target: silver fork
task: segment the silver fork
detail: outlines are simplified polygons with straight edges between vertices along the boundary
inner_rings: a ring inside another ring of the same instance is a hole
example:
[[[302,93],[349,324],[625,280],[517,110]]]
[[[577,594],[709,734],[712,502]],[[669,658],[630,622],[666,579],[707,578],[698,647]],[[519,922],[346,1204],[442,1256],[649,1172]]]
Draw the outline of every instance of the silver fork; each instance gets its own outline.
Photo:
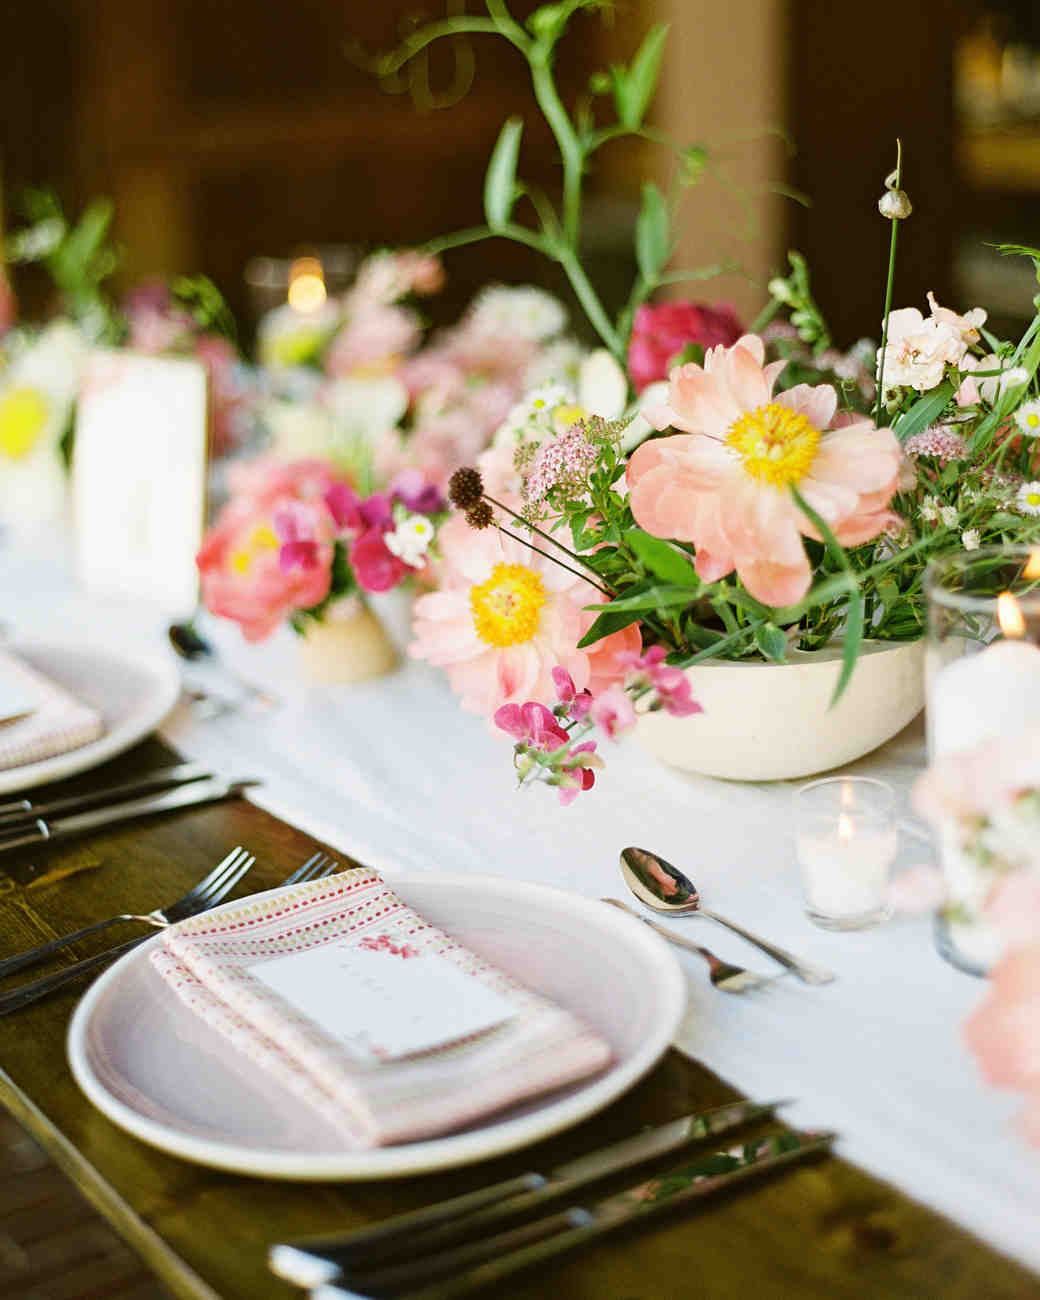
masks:
[[[250,855],[239,845],[219,863],[182,898],[173,903],[145,914],[119,914],[0,961],[0,978],[44,961],[71,943],[119,923],[134,921],[157,927],[162,927],[194,915],[221,899],[244,872],[235,874],[243,860]],[[226,880],[232,883],[221,893]],[[249,858],[248,869],[255,859]]]
[[[600,900],[615,906],[640,920],[650,928],[673,944],[693,952],[705,958],[710,968],[709,978],[715,987],[727,993],[744,993],[767,985],[782,976],[783,972],[770,976],[765,976],[723,961],[708,949],[644,917],[619,899],[604,898]]]
[[[61,970],[50,976],[31,982],[0,996],[0,1015],[19,1010],[61,988],[81,975],[99,967],[125,954],[146,941],[151,935],[143,935],[116,947],[83,960]],[[325,877],[339,869],[339,864],[318,852],[282,882],[282,887]],[[198,912],[204,911],[215,906],[224,899],[238,881],[253,865],[255,858],[248,855],[243,864],[239,865],[233,878],[225,882],[218,897],[211,898]]]

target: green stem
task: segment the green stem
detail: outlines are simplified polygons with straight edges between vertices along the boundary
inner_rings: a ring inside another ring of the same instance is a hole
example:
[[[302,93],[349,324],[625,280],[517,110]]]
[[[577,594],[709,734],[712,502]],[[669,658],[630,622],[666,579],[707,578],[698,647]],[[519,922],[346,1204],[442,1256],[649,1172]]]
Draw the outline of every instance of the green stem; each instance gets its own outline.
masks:
[[[878,384],[874,417],[875,424],[880,425],[881,411],[884,399],[884,377],[885,355],[887,344],[889,319],[893,290],[899,222],[899,218],[893,216],[891,235],[883,319],[883,324],[878,375]],[[897,139],[897,157],[895,189],[899,190],[902,184],[901,175],[902,162],[901,141]]]
[[[528,54],[536,100],[552,131],[560,151],[563,168],[563,225],[565,242],[576,255],[578,250],[581,208],[581,186],[584,158],[581,143],[558,94],[551,68],[551,50],[536,45]]]
[[[493,20],[476,17],[455,17],[428,24],[405,39],[398,49],[377,61],[375,67],[379,76],[389,77],[396,73],[413,57],[438,39],[461,34],[500,34],[500,28]]]
[[[763,308],[749,327],[749,333],[759,334],[779,312],[784,305],[780,299],[774,297]]]
[[[584,581],[595,587],[610,599],[613,595],[607,588],[589,578],[587,574],[580,571],[565,563],[557,557],[536,546],[529,540],[511,531],[500,524],[496,523],[495,526],[499,532],[518,542]]]
[[[578,299],[592,324],[609,350],[623,366],[625,358],[624,341],[613,325],[585,273],[576,252],[572,248],[564,246],[557,249],[553,255],[562,266]]]
[[[550,544],[556,547],[570,558],[596,576],[598,586],[602,579],[602,575],[587,561],[579,554],[572,551],[561,542],[550,534],[541,529],[508,506],[484,492],[484,499],[509,515],[514,519]],[[613,599],[616,594],[601,585],[600,589]]]

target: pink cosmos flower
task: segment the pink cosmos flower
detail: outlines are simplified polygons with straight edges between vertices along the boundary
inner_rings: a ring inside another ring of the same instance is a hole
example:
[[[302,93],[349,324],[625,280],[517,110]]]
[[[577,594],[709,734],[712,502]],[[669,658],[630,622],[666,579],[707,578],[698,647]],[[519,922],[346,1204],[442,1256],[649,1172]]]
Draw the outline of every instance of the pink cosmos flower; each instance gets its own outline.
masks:
[[[639,525],[655,536],[692,542],[696,547],[696,572],[709,583],[735,570],[751,594],[768,605],[793,605],[807,593],[813,577],[801,536],[816,537],[816,531],[791,496],[793,486],[828,524],[842,544],[856,547],[902,521],[887,508],[897,486],[902,451],[891,430],[877,429],[866,417],[836,417],[837,395],[831,386],[798,385],[773,397],[773,387],[785,361],[764,365],[764,344],[758,336],[745,335],[732,348],[711,348],[702,367],[692,363],[672,371],[668,406],[648,409],[646,417],[659,428],[676,427],[681,435],[646,442],[632,454],[627,473],[632,510]]]
[[[599,589],[494,528],[474,532],[460,514],[444,523],[439,534],[438,590],[421,597],[415,604],[415,637],[410,653],[444,668],[465,709],[491,717],[502,704],[554,698],[553,668],[560,665],[569,673],[578,691],[588,689],[594,694],[624,677],[618,654],[639,648],[640,636],[634,625],[581,650],[576,646],[596,616],[582,607],[602,601]]]
[[[674,301],[653,305],[643,304],[635,315],[628,353],[628,369],[636,390],[641,393],[649,384],[668,378],[668,362],[690,344],[699,344],[706,350],[714,345],[733,345],[742,334],[742,327],[732,307],[724,304],[713,306],[685,301]]]
[[[631,697],[620,684],[615,683],[593,699],[589,712],[590,719],[613,740],[621,734],[635,726],[637,720]]]

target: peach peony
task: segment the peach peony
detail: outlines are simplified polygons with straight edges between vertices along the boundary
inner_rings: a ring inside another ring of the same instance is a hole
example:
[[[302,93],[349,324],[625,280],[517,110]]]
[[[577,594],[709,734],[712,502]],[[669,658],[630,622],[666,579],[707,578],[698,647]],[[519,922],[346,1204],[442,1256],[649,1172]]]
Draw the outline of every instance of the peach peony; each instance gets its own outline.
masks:
[[[772,606],[792,605],[804,597],[813,579],[801,536],[818,536],[789,491],[793,486],[829,526],[843,545],[857,546],[902,523],[887,507],[897,487],[902,452],[891,430],[877,429],[867,417],[836,416],[837,395],[829,385],[799,385],[773,397],[773,387],[784,361],[764,365],[764,344],[758,336],[745,335],[729,348],[719,346],[709,350],[703,367],[690,363],[672,371],[667,406],[647,409],[646,416],[660,430],[672,425],[683,433],[645,443],[633,453],[627,473],[633,513],[640,526],[655,536],[691,542],[696,546],[696,572],[707,582],[718,580],[735,569],[751,595]]]
[[[576,646],[596,616],[582,607],[599,602],[601,595],[591,584],[493,528],[476,532],[457,514],[439,530],[439,589],[418,599],[415,606],[415,638],[409,653],[444,668],[465,709],[490,717],[504,704],[555,700],[553,669],[561,665],[570,674],[576,690],[596,693],[623,679],[628,668],[620,661],[626,652],[639,651],[642,638],[634,625],[580,650]]]

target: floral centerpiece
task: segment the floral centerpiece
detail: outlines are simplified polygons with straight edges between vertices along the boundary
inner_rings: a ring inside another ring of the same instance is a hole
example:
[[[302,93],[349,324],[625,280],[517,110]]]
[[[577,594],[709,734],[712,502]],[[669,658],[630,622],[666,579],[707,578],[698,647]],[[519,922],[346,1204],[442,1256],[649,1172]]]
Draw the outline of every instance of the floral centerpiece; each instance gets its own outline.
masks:
[[[328,462],[317,460],[284,461],[269,456],[237,465],[231,473],[232,498],[221,510],[198,555],[202,597],[210,612],[237,622],[247,640],[262,641],[286,622],[320,649],[310,655],[312,675],[322,680],[351,680],[384,671],[393,664],[394,652],[364,602],[367,595],[387,592],[425,570],[429,547],[445,504],[438,491],[415,472],[401,474],[388,491],[361,496],[348,478]]]
[[[778,666],[836,646],[831,703],[841,701],[867,643],[913,643],[924,628],[923,568],[937,550],[1040,537],[1040,472],[1034,467],[1040,315],[1019,340],[1000,340],[985,330],[986,311],[957,312],[930,300],[927,316],[915,307],[891,310],[898,224],[910,215],[899,159],[878,207],[892,225],[892,252],[880,343],[836,353],[813,294],[805,261],[792,253],[790,275],[776,277],[759,318],[744,328],[723,305],[649,303],[658,288],[709,270],[671,270],[673,204],[655,184],[646,184],[633,238],[639,274],[626,304],[611,317],[584,271],[579,253],[583,178],[591,157],[614,138],[649,134],[643,124],[657,76],[666,30],[654,27],[630,63],[593,78],[591,93],[612,96],[614,119],[601,121],[587,97],[571,116],[553,77],[557,45],[572,16],[594,0],[544,5],[521,25],[501,0],[488,1],[488,17],[458,17],[418,29],[379,68],[389,76],[433,41],[458,31],[498,34],[528,60],[535,96],[561,151],[563,190],[559,209],[518,177],[522,121],[506,121],[488,165],[484,225],[435,242],[433,252],[497,235],[535,248],[562,267],[602,344],[594,410],[561,386],[531,392],[474,465],[451,479],[451,498],[459,513],[441,529],[433,572],[438,589],[418,600],[414,653],[446,668],[466,707],[485,714],[512,737],[520,781],[547,780],[567,798],[590,785],[597,756],[587,735],[597,721],[613,737],[647,711],[693,712],[700,678],[685,671],[719,659]],[[703,175],[704,148],[674,145],[679,188]],[[529,195],[535,225],[517,215],[519,201]],[[922,704],[918,671],[912,707],[899,726]],[[797,721],[810,733],[818,719],[804,715]]]

